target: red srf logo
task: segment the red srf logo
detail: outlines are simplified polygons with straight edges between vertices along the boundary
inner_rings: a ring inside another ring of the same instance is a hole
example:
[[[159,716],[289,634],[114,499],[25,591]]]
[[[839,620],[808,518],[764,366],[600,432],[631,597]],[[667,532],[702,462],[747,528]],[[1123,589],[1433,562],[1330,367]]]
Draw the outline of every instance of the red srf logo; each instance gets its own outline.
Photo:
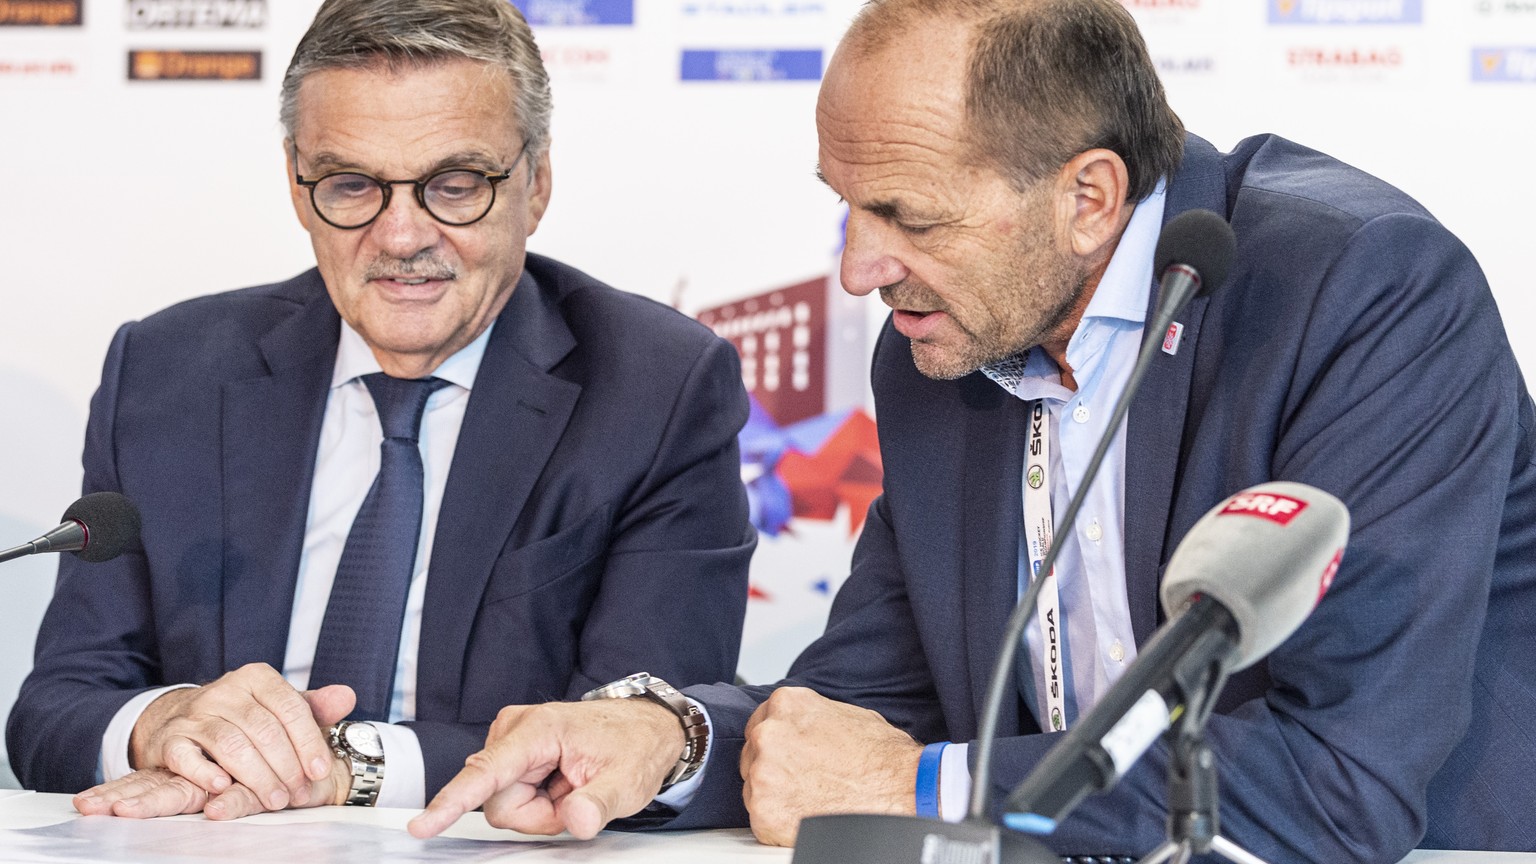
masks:
[[[1266,493],[1243,493],[1233,497],[1221,511],[1219,515],[1244,515],[1264,518],[1282,526],[1286,525],[1309,505],[1304,501],[1282,495]]]
[[[1340,566],[1344,547],[1340,547],[1325,568],[1321,577],[1319,591],[1314,606],[1319,603],[1331,586]]]

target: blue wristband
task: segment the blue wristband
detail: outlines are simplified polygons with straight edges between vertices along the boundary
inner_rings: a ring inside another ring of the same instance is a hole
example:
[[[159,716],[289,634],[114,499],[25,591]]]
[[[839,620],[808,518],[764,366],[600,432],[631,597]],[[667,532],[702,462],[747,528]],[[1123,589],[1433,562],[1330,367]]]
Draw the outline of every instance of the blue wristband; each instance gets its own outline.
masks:
[[[948,746],[947,742],[939,742],[925,746],[920,757],[915,784],[917,816],[929,818],[941,818],[940,807],[940,770],[943,751]]]

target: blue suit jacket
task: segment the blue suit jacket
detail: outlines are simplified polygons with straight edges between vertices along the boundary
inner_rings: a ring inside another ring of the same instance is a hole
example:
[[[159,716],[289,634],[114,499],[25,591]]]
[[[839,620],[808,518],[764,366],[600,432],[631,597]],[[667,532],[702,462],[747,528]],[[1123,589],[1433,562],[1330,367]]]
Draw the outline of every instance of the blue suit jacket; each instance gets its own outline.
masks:
[[[422,615],[415,729],[423,747],[429,798],[483,743],[488,726],[501,706],[577,697],[592,686],[644,669],[676,683],[730,680],[736,663],[754,533],[749,525],[735,437],[748,414],[735,351],[701,326],[654,302],[614,290],[558,262],[530,255],[521,281],[497,321],[472,392],[444,493]],[[113,713],[138,691],[174,682],[205,682],[249,662],[282,666],[321,420],[334,364],[340,321],[315,270],[287,282],[189,301],[119,330],[92,406],[84,458],[86,491],[119,490],[137,502],[143,513],[143,548],[101,565],[63,557],[57,589],[39,632],[35,668],[24,684],[8,725],[7,739],[16,776],[29,788],[70,792],[93,785],[100,739]]]
[[[1221,767],[1223,833],[1271,861],[1396,861],[1412,847],[1536,849],[1536,651],[1536,444],[1531,407],[1486,282],[1467,250],[1414,201],[1361,172],[1277,137],[1244,140],[1229,156],[1194,138],[1169,192],[1166,219],[1195,207],[1228,216],[1239,241],[1232,275],[1225,288],[1185,310],[1182,349],[1156,359],[1128,419],[1125,516],[1127,592],[1138,644],[1161,624],[1157,596],[1161,573],[1179,540],[1206,510],[1242,487],[1278,478],[1313,484],[1342,498],[1353,514],[1351,539],[1333,588],[1304,625],[1267,660],[1230,680],[1208,730]],[[885,479],[824,634],[798,659],[787,681],[875,709],[923,742],[973,739],[1005,620],[1015,599],[1025,405],[977,373],[956,381],[931,381],[915,371],[906,340],[887,327],[875,354],[873,376]],[[1049,840],[1064,853],[1146,853],[1164,837],[1166,753],[1159,744],[1111,792],[1086,800]],[[735,755],[744,722],[769,688],[692,688],[711,710],[718,742],[700,794],[672,826],[743,822]],[[1010,699],[1000,728],[1018,732],[999,743],[993,799],[999,802],[1055,741]]]

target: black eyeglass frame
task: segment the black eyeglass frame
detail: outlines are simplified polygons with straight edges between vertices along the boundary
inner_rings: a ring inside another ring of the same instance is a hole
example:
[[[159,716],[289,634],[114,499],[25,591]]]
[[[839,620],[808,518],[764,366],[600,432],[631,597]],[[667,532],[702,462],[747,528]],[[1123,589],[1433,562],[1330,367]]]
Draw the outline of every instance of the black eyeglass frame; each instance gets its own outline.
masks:
[[[298,173],[299,150],[294,146],[295,181],[297,185],[307,188],[315,213],[326,223],[341,230],[355,230],[367,227],[388,209],[392,199],[393,187],[397,185],[412,185],[416,201],[427,214],[440,223],[455,227],[468,226],[484,219],[495,206],[497,184],[510,178],[525,155],[528,146],[526,140],[512,164],[500,173],[465,167],[447,167],[423,178],[403,180],[386,180],[354,170],[334,171],[308,180]],[[490,183],[491,197],[484,211],[478,217],[462,222],[455,222],[441,217],[430,208],[425,199],[426,186],[441,175],[464,172],[482,176]],[[365,178],[382,189],[382,199],[378,210],[368,219],[355,225],[344,225],[336,222],[327,216],[316,200],[316,187],[329,177],[348,175]]]

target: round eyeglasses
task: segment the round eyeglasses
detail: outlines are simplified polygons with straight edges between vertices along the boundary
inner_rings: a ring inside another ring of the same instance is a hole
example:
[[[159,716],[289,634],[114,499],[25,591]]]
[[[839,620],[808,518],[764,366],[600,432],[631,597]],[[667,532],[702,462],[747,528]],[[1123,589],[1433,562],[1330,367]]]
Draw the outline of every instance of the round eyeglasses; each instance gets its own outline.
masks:
[[[489,213],[495,202],[497,184],[509,178],[526,151],[527,142],[509,167],[499,173],[467,168],[446,168],[418,180],[383,180],[370,175],[351,171],[329,173],[314,179],[307,179],[295,172],[296,184],[308,188],[313,207],[322,220],[335,227],[346,230],[361,228],[370,224],[389,207],[394,185],[413,185],[415,198],[425,211],[439,222],[453,226],[465,226],[479,221]],[[295,167],[298,161],[298,151],[295,147]]]

